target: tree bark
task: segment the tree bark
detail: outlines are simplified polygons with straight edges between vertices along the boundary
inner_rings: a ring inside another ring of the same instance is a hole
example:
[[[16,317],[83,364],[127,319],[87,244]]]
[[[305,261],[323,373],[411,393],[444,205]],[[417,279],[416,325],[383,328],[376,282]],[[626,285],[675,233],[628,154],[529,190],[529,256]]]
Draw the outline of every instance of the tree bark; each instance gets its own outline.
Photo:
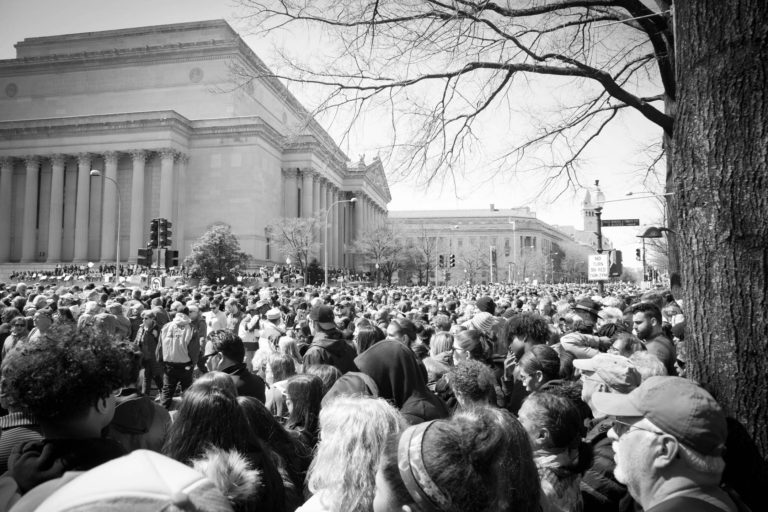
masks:
[[[692,377],[707,387],[729,414],[742,423],[753,437],[764,459],[768,453],[768,224],[768,101],[765,91],[768,80],[768,3],[763,0],[700,0],[675,3],[679,94],[672,155],[681,272],[683,280],[684,307],[688,321],[686,348]]]

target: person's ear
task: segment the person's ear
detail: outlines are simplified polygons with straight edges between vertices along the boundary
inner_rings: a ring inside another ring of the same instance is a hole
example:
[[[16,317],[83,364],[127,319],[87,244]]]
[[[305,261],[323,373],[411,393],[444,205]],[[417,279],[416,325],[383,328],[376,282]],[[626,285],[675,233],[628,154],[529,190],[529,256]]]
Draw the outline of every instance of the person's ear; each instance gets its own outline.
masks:
[[[104,414],[108,409],[109,407],[108,402],[108,398],[100,398],[96,403],[95,408],[96,406],[96,411],[100,414]]]
[[[657,436],[656,457],[654,461],[654,465],[660,468],[669,466],[675,459],[679,458],[679,452],[680,448],[678,440],[674,437],[670,435],[665,434]]]
[[[543,382],[543,372],[539,370],[537,370],[534,375],[535,380],[538,384],[539,383]]]
[[[420,510],[419,509],[411,504],[406,504],[408,505],[402,505],[401,510],[404,512],[417,512]]]

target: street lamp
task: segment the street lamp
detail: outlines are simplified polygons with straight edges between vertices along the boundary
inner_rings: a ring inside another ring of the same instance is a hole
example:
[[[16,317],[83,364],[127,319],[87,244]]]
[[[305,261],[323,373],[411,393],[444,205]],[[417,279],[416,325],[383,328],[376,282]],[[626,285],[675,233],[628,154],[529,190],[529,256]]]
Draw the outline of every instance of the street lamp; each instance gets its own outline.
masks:
[[[329,214],[336,205],[343,203],[354,203],[358,200],[354,197],[348,200],[340,200],[332,203],[326,212],[325,219],[325,227],[324,231],[325,235],[324,254],[324,282],[326,287],[328,287],[328,224]]]
[[[98,170],[93,169],[89,172],[90,177],[100,177],[114,183],[118,202],[117,215],[116,242],[116,259],[115,280],[115,284],[118,285],[120,273],[119,265],[120,257],[120,240],[121,208],[120,188],[116,180],[104,175]]]
[[[549,253],[549,258],[551,265],[551,283],[555,285],[554,270],[554,256],[557,256],[559,253],[557,251],[553,251]]]
[[[643,278],[644,283],[646,279],[646,255],[645,240],[648,238],[663,238],[663,232],[669,232],[673,234],[677,233],[673,230],[664,227],[650,226],[645,230],[643,234],[636,236],[642,239],[642,256]]]

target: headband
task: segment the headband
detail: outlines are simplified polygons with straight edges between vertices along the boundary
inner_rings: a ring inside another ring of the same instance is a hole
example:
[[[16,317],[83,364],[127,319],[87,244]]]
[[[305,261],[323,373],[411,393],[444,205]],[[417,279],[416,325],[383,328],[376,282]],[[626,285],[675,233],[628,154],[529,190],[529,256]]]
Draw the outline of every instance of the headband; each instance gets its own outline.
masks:
[[[400,475],[407,490],[418,506],[425,512],[437,512],[441,510],[445,510],[450,506],[451,500],[437,485],[430,477],[423,462],[422,451],[423,438],[426,431],[436,421],[430,421],[408,428],[401,437],[398,446],[398,467]]]

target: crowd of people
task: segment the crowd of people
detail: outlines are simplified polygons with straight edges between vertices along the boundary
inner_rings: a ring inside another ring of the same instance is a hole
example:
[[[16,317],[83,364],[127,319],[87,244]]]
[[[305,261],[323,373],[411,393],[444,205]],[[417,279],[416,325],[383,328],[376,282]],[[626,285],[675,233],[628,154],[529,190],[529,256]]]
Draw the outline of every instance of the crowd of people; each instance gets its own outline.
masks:
[[[394,287],[187,286],[157,290],[90,283],[80,287],[45,282],[0,284],[0,343],[3,349],[0,382],[0,510],[174,510],[424,512],[509,511],[764,511],[762,458],[733,432],[745,430],[726,414],[707,389],[686,377],[685,320],[683,309],[668,290],[641,291],[629,285],[608,286],[604,295],[587,285]]]

